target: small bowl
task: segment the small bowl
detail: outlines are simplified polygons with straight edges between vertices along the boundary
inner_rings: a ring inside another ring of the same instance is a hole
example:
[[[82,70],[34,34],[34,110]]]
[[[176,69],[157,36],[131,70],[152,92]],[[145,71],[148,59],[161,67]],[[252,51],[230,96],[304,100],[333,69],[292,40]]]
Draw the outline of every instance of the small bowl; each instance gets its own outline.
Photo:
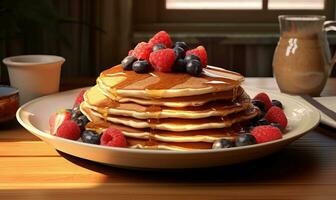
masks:
[[[0,123],[8,121],[14,118],[17,110],[19,107],[19,93],[18,89],[8,86],[4,85],[0,85]]]

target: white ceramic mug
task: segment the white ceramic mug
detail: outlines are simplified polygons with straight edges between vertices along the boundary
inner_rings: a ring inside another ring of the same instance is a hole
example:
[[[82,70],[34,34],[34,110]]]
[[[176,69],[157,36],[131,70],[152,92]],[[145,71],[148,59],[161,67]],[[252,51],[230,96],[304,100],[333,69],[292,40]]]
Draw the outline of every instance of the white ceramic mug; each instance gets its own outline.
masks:
[[[56,56],[52,55],[21,55],[3,59],[3,63],[7,65],[8,69],[9,77],[11,86],[19,89],[20,103],[22,104],[27,102],[37,97],[53,93],[60,91],[59,90],[60,77],[61,67],[65,60],[63,57]]]

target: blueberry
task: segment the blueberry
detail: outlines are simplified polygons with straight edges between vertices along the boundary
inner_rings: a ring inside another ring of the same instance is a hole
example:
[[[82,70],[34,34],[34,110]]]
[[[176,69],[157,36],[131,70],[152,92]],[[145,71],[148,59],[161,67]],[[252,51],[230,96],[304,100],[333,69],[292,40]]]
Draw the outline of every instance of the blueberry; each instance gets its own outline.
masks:
[[[186,63],[184,59],[176,59],[176,60],[172,68],[172,71],[175,72],[186,72]]]
[[[235,144],[237,147],[240,146],[245,146],[249,145],[256,144],[256,140],[254,136],[250,134],[243,134],[239,135],[236,139]]]
[[[85,130],[81,135],[81,140],[85,143],[96,144],[100,144],[100,135],[93,131],[87,130]]]
[[[233,147],[233,143],[229,140],[225,139],[218,139],[220,140],[216,140],[213,144],[212,148],[214,149],[218,149],[227,148]]]
[[[166,46],[164,44],[160,43],[155,45],[154,45],[152,49],[153,51],[154,52],[162,49],[166,49]]]
[[[134,56],[129,56],[125,57],[121,62],[121,66],[122,65],[124,70],[132,70],[132,65],[136,59]]]
[[[196,60],[200,61],[200,58],[198,56],[194,55],[186,55],[184,59],[185,59],[186,62],[188,62],[192,60]]]
[[[279,108],[283,109],[283,106],[281,102],[277,100],[272,100],[272,105],[275,106],[279,107]]]
[[[72,110],[71,118],[72,120],[76,120],[78,117],[83,115],[80,110],[79,105],[75,106]]]
[[[282,126],[278,123],[277,122],[273,122],[269,124],[274,127],[279,128],[282,133],[284,132],[284,130]]]
[[[88,122],[89,122],[88,118],[84,115],[79,116],[76,120],[75,118],[74,120],[77,124],[79,127],[81,131],[81,132],[85,130],[85,127]]]
[[[185,52],[183,48],[179,47],[174,47],[174,49],[173,49],[176,55],[176,58],[179,59],[183,59],[185,56]]]
[[[262,118],[258,120],[257,125],[260,126],[265,125],[269,125],[270,123],[264,118]]]
[[[261,112],[265,112],[266,111],[265,106],[265,105],[262,101],[258,100],[254,100],[254,99],[251,101],[253,105],[259,108]]]
[[[184,42],[176,42],[174,46],[175,47],[182,47],[180,48],[184,49],[184,51],[190,50],[189,49],[188,45]]]
[[[186,68],[187,73],[188,73],[194,76],[200,76],[200,75],[202,71],[202,67],[201,63],[197,60],[192,60],[188,62],[187,61]]]
[[[134,61],[132,68],[136,73],[147,73],[149,71],[150,67],[149,63],[145,60],[139,60],[135,62]]]

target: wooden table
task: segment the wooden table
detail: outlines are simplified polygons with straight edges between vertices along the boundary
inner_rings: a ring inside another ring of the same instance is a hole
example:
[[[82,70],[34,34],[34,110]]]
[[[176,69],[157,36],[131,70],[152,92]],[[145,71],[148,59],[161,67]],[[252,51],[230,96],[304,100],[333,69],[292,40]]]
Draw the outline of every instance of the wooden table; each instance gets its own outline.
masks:
[[[209,169],[181,171],[135,171],[110,167],[81,159],[58,152],[28,132],[14,121],[0,127],[0,199],[64,199],[68,198],[81,200],[90,199],[207,199],[330,199],[336,199],[336,130],[329,127],[321,125],[281,151],[264,158],[236,165]],[[278,90],[273,78],[247,78],[245,85]],[[329,80],[323,95],[336,95],[336,78]]]

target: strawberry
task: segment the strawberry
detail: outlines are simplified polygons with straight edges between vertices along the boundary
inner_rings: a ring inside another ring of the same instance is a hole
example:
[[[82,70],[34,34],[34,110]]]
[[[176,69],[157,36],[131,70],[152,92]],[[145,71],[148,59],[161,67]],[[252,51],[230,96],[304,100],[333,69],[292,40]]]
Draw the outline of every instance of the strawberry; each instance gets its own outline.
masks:
[[[282,134],[279,128],[274,127],[269,125],[265,125],[261,126],[258,126],[253,129],[251,133],[255,138],[257,142],[258,143],[262,143],[271,141],[275,140],[280,139],[282,138]]]
[[[100,144],[102,145],[116,147],[127,147],[127,141],[125,137],[120,130],[112,127],[108,127],[103,133],[100,140]]]
[[[172,45],[173,43],[168,33],[164,31],[159,31],[161,32],[156,33],[149,41],[153,46],[157,44],[163,44],[168,48],[172,48]]]
[[[133,55],[133,51],[135,50],[132,49],[128,51],[128,56]]]
[[[252,99],[262,101],[264,103],[266,111],[268,110],[272,107],[272,103],[269,97],[266,93],[263,92],[258,94]]]
[[[149,60],[151,64],[154,69],[163,72],[171,72],[172,68],[173,64],[174,65],[176,57],[176,55],[173,49],[162,49],[151,53],[150,56]]]
[[[202,62],[202,67],[206,67],[207,65],[208,60],[207,59],[207,53],[204,47],[202,46],[198,46],[197,48],[189,50],[186,53],[186,55],[194,55],[200,58],[201,64]]]
[[[264,117],[268,122],[274,122],[279,123],[279,124],[282,128],[286,128],[288,121],[286,116],[282,109],[276,106],[272,106],[267,112]]]
[[[145,42],[142,42],[138,43],[136,47],[134,49],[132,53],[132,55],[136,57],[138,59],[147,60],[147,61],[149,60],[149,56],[152,51],[152,49],[153,45]]]
[[[71,112],[68,111],[64,109],[54,113],[49,119],[50,133],[53,135],[55,135],[58,128],[58,127],[66,121],[67,121],[71,119]]]
[[[63,122],[58,128],[56,132],[56,136],[72,140],[78,140],[80,137],[80,129],[76,122],[72,121],[73,120],[70,120]]]
[[[77,106],[82,102],[84,101],[84,97],[83,96],[86,91],[86,90],[83,89],[82,91],[81,89],[77,97],[76,98],[75,102],[74,103],[73,108]]]

